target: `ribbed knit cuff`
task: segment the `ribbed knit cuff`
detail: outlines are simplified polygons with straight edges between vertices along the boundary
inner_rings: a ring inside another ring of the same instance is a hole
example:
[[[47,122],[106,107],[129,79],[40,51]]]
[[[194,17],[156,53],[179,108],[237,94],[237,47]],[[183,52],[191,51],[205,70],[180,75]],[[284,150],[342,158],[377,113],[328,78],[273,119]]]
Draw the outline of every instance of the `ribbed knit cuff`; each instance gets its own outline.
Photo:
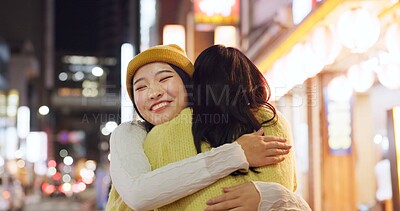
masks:
[[[214,154],[209,156],[206,161],[207,168],[209,171],[211,175],[221,174],[221,166],[226,166],[225,171],[229,171],[233,172],[240,169],[249,169],[249,164],[242,148],[238,143],[235,142],[230,144],[226,144],[217,148],[211,150],[211,153],[215,152],[214,153]],[[217,156],[217,152],[218,154],[222,154],[225,156]]]

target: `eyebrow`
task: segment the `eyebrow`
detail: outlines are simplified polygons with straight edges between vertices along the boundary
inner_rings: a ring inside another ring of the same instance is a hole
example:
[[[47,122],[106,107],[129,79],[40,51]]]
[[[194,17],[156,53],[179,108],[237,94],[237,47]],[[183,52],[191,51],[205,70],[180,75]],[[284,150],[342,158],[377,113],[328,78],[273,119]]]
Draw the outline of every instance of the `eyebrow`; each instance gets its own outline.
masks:
[[[155,76],[159,75],[163,73],[174,73],[170,70],[162,70],[160,71],[155,74]],[[133,82],[133,86],[134,85],[139,82],[145,79],[142,77]]]

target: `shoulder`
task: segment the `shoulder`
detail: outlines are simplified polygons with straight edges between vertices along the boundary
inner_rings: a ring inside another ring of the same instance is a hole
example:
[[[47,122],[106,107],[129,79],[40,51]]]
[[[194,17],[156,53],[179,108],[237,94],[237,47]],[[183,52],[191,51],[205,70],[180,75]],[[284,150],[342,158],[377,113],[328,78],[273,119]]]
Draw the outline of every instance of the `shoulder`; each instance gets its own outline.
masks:
[[[130,135],[137,136],[146,136],[147,133],[144,127],[139,123],[135,121],[129,121],[131,122],[126,122],[122,123],[112,132],[111,137],[122,136],[132,136]]]
[[[258,108],[255,112],[256,117],[258,120],[258,121],[262,123],[263,122],[267,121],[269,122],[268,125],[272,125],[277,123],[279,122],[282,115],[278,110],[274,110],[277,111],[274,113],[271,109],[264,107],[260,107],[262,108]]]
[[[284,113],[282,113],[278,110],[276,110],[276,112],[278,119],[278,123],[279,123],[287,127],[289,126],[289,124],[286,118],[283,114]]]
[[[287,137],[291,134],[291,131],[290,126],[285,117],[280,111],[276,110],[276,111],[275,115],[272,110],[265,108],[261,108],[256,111],[257,120],[258,119],[261,123],[270,120],[272,120],[265,124],[263,124],[263,129],[264,127],[265,134],[269,134],[271,135]]]
[[[274,120],[270,121],[274,123],[287,125],[288,122],[287,121],[285,117],[279,110],[275,109],[276,113],[274,115],[274,113],[271,109],[265,108],[261,108],[256,111],[256,115],[258,119],[262,122],[269,120],[273,118]]]
[[[176,116],[172,119],[171,120],[159,125],[155,126],[151,131],[151,132],[156,129],[157,130],[159,130],[161,128],[171,128],[185,126],[187,125],[191,125],[192,121],[192,109],[190,108],[185,108]]]
[[[182,123],[190,123],[191,125],[192,115],[192,109],[190,108],[186,108],[184,109],[174,118],[169,122],[173,123],[177,123],[176,122],[180,123],[184,122]]]
[[[189,108],[185,108],[175,117],[171,120],[162,124],[154,126],[149,132],[147,137],[146,138],[146,142],[149,140],[157,140],[158,143],[160,137],[163,137],[161,138],[166,139],[173,138],[175,141],[178,136],[181,138],[184,137],[188,138],[192,137],[191,131],[192,123],[192,110]]]

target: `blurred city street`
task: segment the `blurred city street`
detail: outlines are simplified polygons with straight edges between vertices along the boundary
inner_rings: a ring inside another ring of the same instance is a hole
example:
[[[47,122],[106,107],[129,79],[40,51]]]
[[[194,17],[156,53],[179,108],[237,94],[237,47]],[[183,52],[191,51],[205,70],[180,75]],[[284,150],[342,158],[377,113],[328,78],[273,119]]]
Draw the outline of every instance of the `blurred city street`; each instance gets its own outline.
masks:
[[[282,116],[290,130],[291,148],[294,158],[296,191],[310,206],[313,211],[359,210],[400,211],[400,129],[400,0],[167,0],[34,0],[0,0],[0,211],[24,210],[29,211],[93,211],[104,210],[112,183],[117,186],[115,169],[110,175],[110,164],[120,154],[109,149],[117,149],[110,141],[111,134],[121,123],[136,121],[142,116],[135,110],[143,98],[133,95],[135,80],[128,80],[138,72],[128,70],[134,56],[156,45],[177,44],[198,70],[203,64],[198,58],[204,50],[216,44],[239,49],[256,68],[253,74],[264,78],[262,83],[247,83],[235,74],[230,74],[240,85],[235,99],[223,105],[223,111],[233,108],[243,114],[243,110],[236,105],[239,94],[251,101],[254,96],[245,94],[244,87],[250,84],[254,93],[261,87],[266,94],[262,102],[277,113],[273,118]],[[235,93],[228,89],[232,84],[221,84],[222,94],[217,96],[207,82],[206,102],[197,98],[193,83],[184,84],[188,100],[174,108],[168,96],[175,87],[162,89],[159,95],[166,98],[156,102],[149,110],[161,114],[155,105],[174,109],[198,104],[201,108],[224,102]],[[207,80],[220,84],[217,71],[207,73]],[[138,181],[136,175],[120,181],[126,187]],[[134,168],[145,163],[138,159],[133,162],[125,161],[126,166]],[[125,135],[120,142],[129,143],[131,136]],[[172,149],[179,145],[179,141],[167,146]],[[259,123],[264,126],[276,121],[263,121]],[[247,103],[252,112],[259,109]],[[251,115],[246,116],[252,119],[252,127],[257,123]],[[210,117],[206,122],[218,123]],[[162,161],[160,153],[153,153]],[[245,70],[250,65],[239,65]],[[146,93],[153,90],[146,86]],[[168,184],[163,176],[162,184]],[[240,129],[236,136],[245,131]],[[156,83],[164,83],[164,78]],[[155,165],[150,162],[153,171]]]
[[[71,197],[62,196],[62,195],[51,197],[45,197],[38,195],[34,195],[26,197],[24,211],[51,211],[55,210],[60,211],[77,211],[81,210],[90,211],[97,211],[104,210],[96,208],[95,192],[93,190],[89,190],[81,194]]]
[[[88,209],[81,209],[83,208],[83,204],[72,199],[63,197],[64,198],[51,198],[45,199],[35,203],[26,205],[25,209],[23,210],[28,211],[50,211],[54,210],[63,211],[71,211],[86,210],[90,210]]]

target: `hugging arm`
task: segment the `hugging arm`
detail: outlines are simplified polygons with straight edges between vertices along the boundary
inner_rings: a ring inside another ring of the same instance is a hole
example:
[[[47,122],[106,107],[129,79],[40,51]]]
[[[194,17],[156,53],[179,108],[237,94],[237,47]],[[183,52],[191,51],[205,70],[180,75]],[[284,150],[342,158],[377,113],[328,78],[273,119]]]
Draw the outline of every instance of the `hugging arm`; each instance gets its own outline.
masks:
[[[265,211],[268,210],[272,210],[283,211],[287,210],[300,211],[311,211],[311,209],[305,200],[299,196],[278,183],[264,182],[254,182],[255,186],[260,193],[261,199],[259,206],[259,210]]]
[[[278,183],[272,182],[245,182],[247,183],[232,187],[223,189],[224,194],[206,201],[208,206],[204,211],[221,211],[230,210],[245,211],[252,210],[265,211],[269,210],[282,211],[311,211],[311,209],[305,200],[302,198]]]
[[[110,170],[113,185],[125,203],[134,210],[149,210],[166,205],[208,186],[218,180],[239,169],[248,169],[249,166],[242,148],[238,143],[226,144],[222,146],[186,159],[165,166],[152,171],[150,164],[144,152],[143,143],[146,133],[140,126],[128,123],[122,123],[112,134],[110,140],[110,151],[111,155]]]
[[[218,211],[234,209],[239,211],[244,210],[257,210],[261,211],[272,210],[282,211],[286,210],[303,211],[307,211],[311,210],[307,203],[299,196],[294,193],[297,187],[295,161],[293,150],[291,151],[279,165],[271,166],[268,174],[264,175],[267,182],[248,182],[235,187],[225,188],[223,194],[209,200],[208,203],[207,211]],[[287,137],[288,143],[291,144],[293,139],[291,131],[288,123],[282,114],[278,112],[278,121],[273,125],[268,127],[264,127],[264,136],[272,135],[284,137]],[[254,199],[259,202],[258,206],[255,206]],[[253,203],[248,203],[249,201],[253,201]]]

